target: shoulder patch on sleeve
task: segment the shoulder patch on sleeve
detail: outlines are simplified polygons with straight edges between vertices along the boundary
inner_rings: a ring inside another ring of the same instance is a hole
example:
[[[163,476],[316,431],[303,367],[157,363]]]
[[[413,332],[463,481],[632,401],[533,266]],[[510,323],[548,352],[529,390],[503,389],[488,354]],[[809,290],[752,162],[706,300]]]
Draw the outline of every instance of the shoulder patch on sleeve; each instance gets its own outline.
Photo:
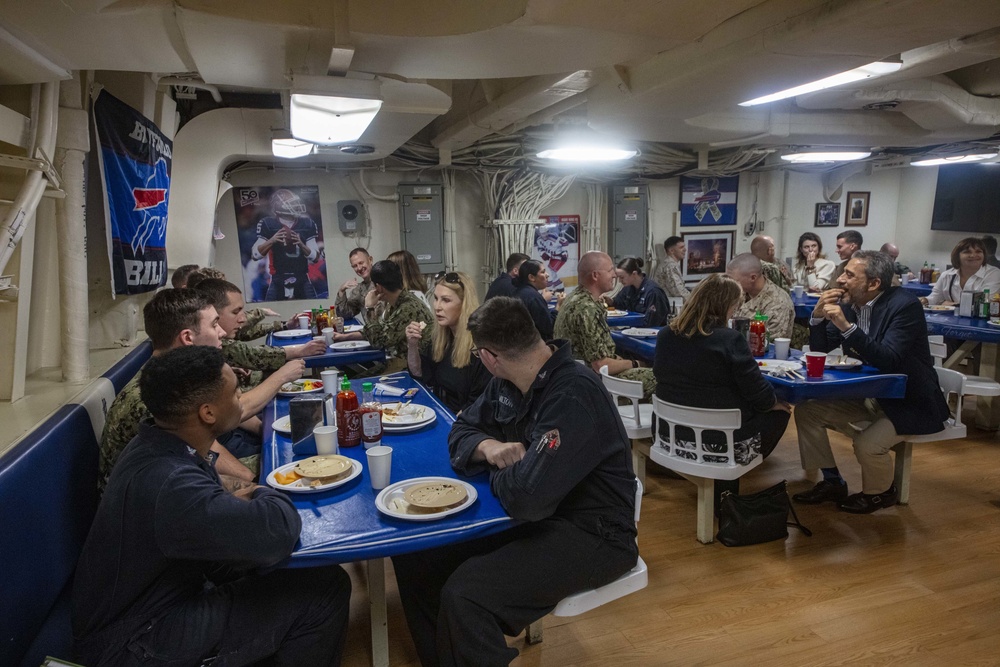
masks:
[[[536,453],[547,452],[554,455],[560,446],[561,442],[560,434],[558,429],[553,429],[542,435],[536,448]]]

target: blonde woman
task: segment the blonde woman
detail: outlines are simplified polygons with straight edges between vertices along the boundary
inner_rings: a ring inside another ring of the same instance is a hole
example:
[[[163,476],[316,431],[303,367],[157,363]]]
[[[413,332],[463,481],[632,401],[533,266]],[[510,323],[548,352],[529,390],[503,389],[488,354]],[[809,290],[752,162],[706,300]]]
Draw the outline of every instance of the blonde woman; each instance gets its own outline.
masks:
[[[422,323],[412,322],[406,328],[408,368],[412,376],[432,388],[435,395],[453,412],[459,413],[474,402],[484,390],[492,376],[472,353],[474,345],[467,326],[469,317],[480,305],[472,280],[464,273],[451,272],[443,274],[433,291],[433,309],[434,320],[430,344],[421,349]]]
[[[765,457],[776,447],[788,424],[791,407],[777,398],[770,383],[763,377],[743,335],[726,325],[744,299],[739,282],[721,274],[712,274],[695,288],[679,313],[658,335],[653,370],[657,382],[656,396],[671,403],[693,407],[716,409],[740,408],[742,417],[741,427],[734,434],[737,461],[745,464],[757,455]],[[703,440],[721,454],[726,451],[725,435],[718,432],[706,432]],[[738,479],[731,482],[717,481],[715,487],[717,498],[724,491],[738,492]],[[694,442],[693,431],[679,426],[675,436],[682,441]]]

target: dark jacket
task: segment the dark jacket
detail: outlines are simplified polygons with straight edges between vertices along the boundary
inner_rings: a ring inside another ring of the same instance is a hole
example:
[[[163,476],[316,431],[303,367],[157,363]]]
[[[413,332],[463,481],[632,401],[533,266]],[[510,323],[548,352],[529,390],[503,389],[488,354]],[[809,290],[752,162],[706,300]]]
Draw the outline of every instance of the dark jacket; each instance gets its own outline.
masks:
[[[514,296],[524,303],[542,339],[547,341],[553,337],[553,318],[546,302],[539,291],[530,285],[519,286]]]
[[[486,294],[485,301],[494,297],[501,296],[514,297],[517,288],[513,285],[513,279],[508,273],[504,272],[499,275],[490,285]]]
[[[942,393],[930,354],[925,316],[917,296],[903,288],[891,287],[873,304],[868,335],[858,328],[846,340],[833,324],[825,321],[810,328],[810,346],[813,350],[826,352],[841,346],[844,353],[861,360],[885,373],[903,374],[907,376],[905,397],[901,399],[878,399],[878,403],[889,418],[898,434],[917,435],[939,432],[950,414]],[[845,304],[843,311],[848,321],[855,323],[857,318],[853,308]]]
[[[656,396],[666,401],[685,406],[713,409],[739,408],[744,425],[757,413],[769,411],[777,400],[772,386],[762,375],[756,361],[751,354],[745,338],[738,331],[724,327],[713,329],[709,335],[688,338],[676,334],[666,326],[658,334],[653,370],[657,381]],[[755,430],[745,426],[735,432],[735,440],[741,440],[754,434]]]
[[[665,326],[670,310],[670,304],[667,295],[657,283],[644,276],[639,288],[628,286],[623,288],[615,297],[613,302],[616,309],[645,314],[644,324],[648,327]]]
[[[597,374],[573,360],[570,345],[565,341],[553,341],[557,347],[552,357],[543,365],[526,395],[509,381],[494,378],[478,401],[465,410],[455,422],[448,439],[452,466],[463,474],[475,474],[490,469],[492,490],[511,517],[525,521],[538,521],[554,517],[566,520],[589,532],[604,529],[635,536],[634,509],[635,479],[631,464],[630,443],[617,411]],[[471,462],[471,457],[479,443],[490,438],[505,442],[521,442],[526,450],[524,458],[514,465],[498,470],[483,462]]]
[[[432,388],[435,395],[453,412],[457,413],[465,409],[480,396],[492,377],[477,357],[470,356],[469,364],[457,370],[451,363],[452,347],[449,345],[441,362],[435,362],[429,352],[420,354],[421,364],[421,377],[413,376]]]
[[[258,487],[250,502],[239,499],[223,489],[213,465],[198,456],[184,441],[146,421],[115,465],[80,558],[74,583],[72,619],[75,639],[83,640],[110,628],[112,635],[149,621],[202,594],[206,580],[219,583],[260,567],[275,565],[290,554],[302,529],[300,518],[292,503],[279,491]]]

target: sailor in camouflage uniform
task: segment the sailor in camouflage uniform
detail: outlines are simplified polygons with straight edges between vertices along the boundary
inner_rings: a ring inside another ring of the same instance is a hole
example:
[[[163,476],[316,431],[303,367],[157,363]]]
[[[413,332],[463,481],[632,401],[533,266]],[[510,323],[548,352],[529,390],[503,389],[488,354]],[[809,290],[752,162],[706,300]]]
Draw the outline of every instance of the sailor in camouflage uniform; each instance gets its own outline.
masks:
[[[751,241],[750,252],[760,260],[763,274],[765,278],[779,287],[787,293],[791,291],[795,279],[786,265],[775,261],[775,244],[771,237],[764,235],[759,235]]]
[[[609,373],[615,377],[642,382],[644,397],[648,399],[654,393],[656,382],[651,368],[638,368],[638,362],[624,359],[616,354],[616,350],[607,321],[607,309],[601,300],[601,295],[613,288],[615,277],[615,268],[610,256],[602,252],[590,251],[583,256],[578,265],[578,287],[565,300],[559,310],[553,333],[554,339],[565,339],[571,342],[573,356],[584,361],[595,370],[607,364]]]
[[[236,332],[235,339],[241,341],[252,341],[277,331],[282,331],[290,327],[290,324],[279,320],[267,322],[263,321],[266,317],[280,316],[280,314],[270,309],[262,308],[256,308],[245,312],[246,322]]]
[[[338,290],[335,301],[336,314],[345,319],[364,316],[365,310],[365,298],[372,289],[372,282],[370,274],[372,267],[372,258],[366,249],[358,247],[351,251],[349,258],[352,268],[361,280],[352,279],[345,282]]]
[[[757,312],[768,317],[766,328],[769,341],[779,337],[791,338],[794,319],[794,305],[789,294],[763,276],[760,259],[750,253],[744,253],[734,257],[727,267],[726,273],[740,284],[744,291],[746,299],[737,310],[735,316],[753,318]]]
[[[144,306],[144,325],[153,347],[153,356],[184,345],[203,345],[219,348],[224,332],[218,323],[219,318],[216,310],[203,295],[194,290],[179,288],[159,292]],[[102,492],[120,454],[139,431],[139,423],[151,417],[140,395],[139,386],[140,370],[118,395],[110,406],[100,440],[98,488]],[[221,474],[251,481],[256,474],[259,456],[254,455],[238,461],[217,441],[211,448],[219,457],[216,467]]]
[[[679,297],[686,299],[690,296],[690,292],[685,285],[683,280],[680,263],[686,253],[686,247],[682,239],[676,236],[671,236],[664,241],[665,258],[659,262],[652,279],[661,287],[668,296]]]
[[[429,309],[425,303],[403,287],[402,275],[398,265],[388,260],[383,260],[372,266],[371,277],[374,287],[365,300],[367,318],[363,331],[344,334],[335,334],[335,341],[357,340],[366,339],[374,347],[384,348],[389,359],[385,365],[370,369],[368,374],[390,373],[405,369],[407,353],[406,327],[412,322],[422,322],[430,325],[433,320]],[[380,301],[386,308],[383,317],[375,317],[374,313]],[[426,326],[422,335],[422,342],[429,341],[432,327]]]

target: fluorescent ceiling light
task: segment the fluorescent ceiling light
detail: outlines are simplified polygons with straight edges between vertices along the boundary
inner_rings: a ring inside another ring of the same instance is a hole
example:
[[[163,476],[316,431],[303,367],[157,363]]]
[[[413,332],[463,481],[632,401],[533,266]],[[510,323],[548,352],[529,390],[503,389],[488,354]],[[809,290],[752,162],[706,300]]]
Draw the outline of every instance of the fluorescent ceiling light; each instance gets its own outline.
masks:
[[[314,152],[315,144],[290,137],[285,138],[272,138],[272,153],[275,157],[286,158],[297,158],[306,156]]]
[[[638,154],[638,150],[582,144],[577,145],[567,144],[567,145],[541,151],[536,156],[543,159],[572,162],[603,162],[624,160],[633,157]]]
[[[806,84],[740,103],[739,106],[748,107],[763,104],[849,83],[856,81],[878,77],[898,71],[902,67],[902,62],[874,62],[863,66]]]
[[[381,100],[302,94],[291,94],[291,133],[295,138],[317,144],[329,145],[354,142],[360,138],[375,117],[382,105]]]
[[[853,152],[845,151],[830,151],[826,152],[804,152],[782,155],[781,159],[794,163],[822,163],[827,162],[850,161],[864,159],[871,155],[871,151],[857,151]]]
[[[985,161],[997,157],[998,153],[993,153],[971,154],[958,156],[927,159],[911,162],[911,166],[933,166]]]

